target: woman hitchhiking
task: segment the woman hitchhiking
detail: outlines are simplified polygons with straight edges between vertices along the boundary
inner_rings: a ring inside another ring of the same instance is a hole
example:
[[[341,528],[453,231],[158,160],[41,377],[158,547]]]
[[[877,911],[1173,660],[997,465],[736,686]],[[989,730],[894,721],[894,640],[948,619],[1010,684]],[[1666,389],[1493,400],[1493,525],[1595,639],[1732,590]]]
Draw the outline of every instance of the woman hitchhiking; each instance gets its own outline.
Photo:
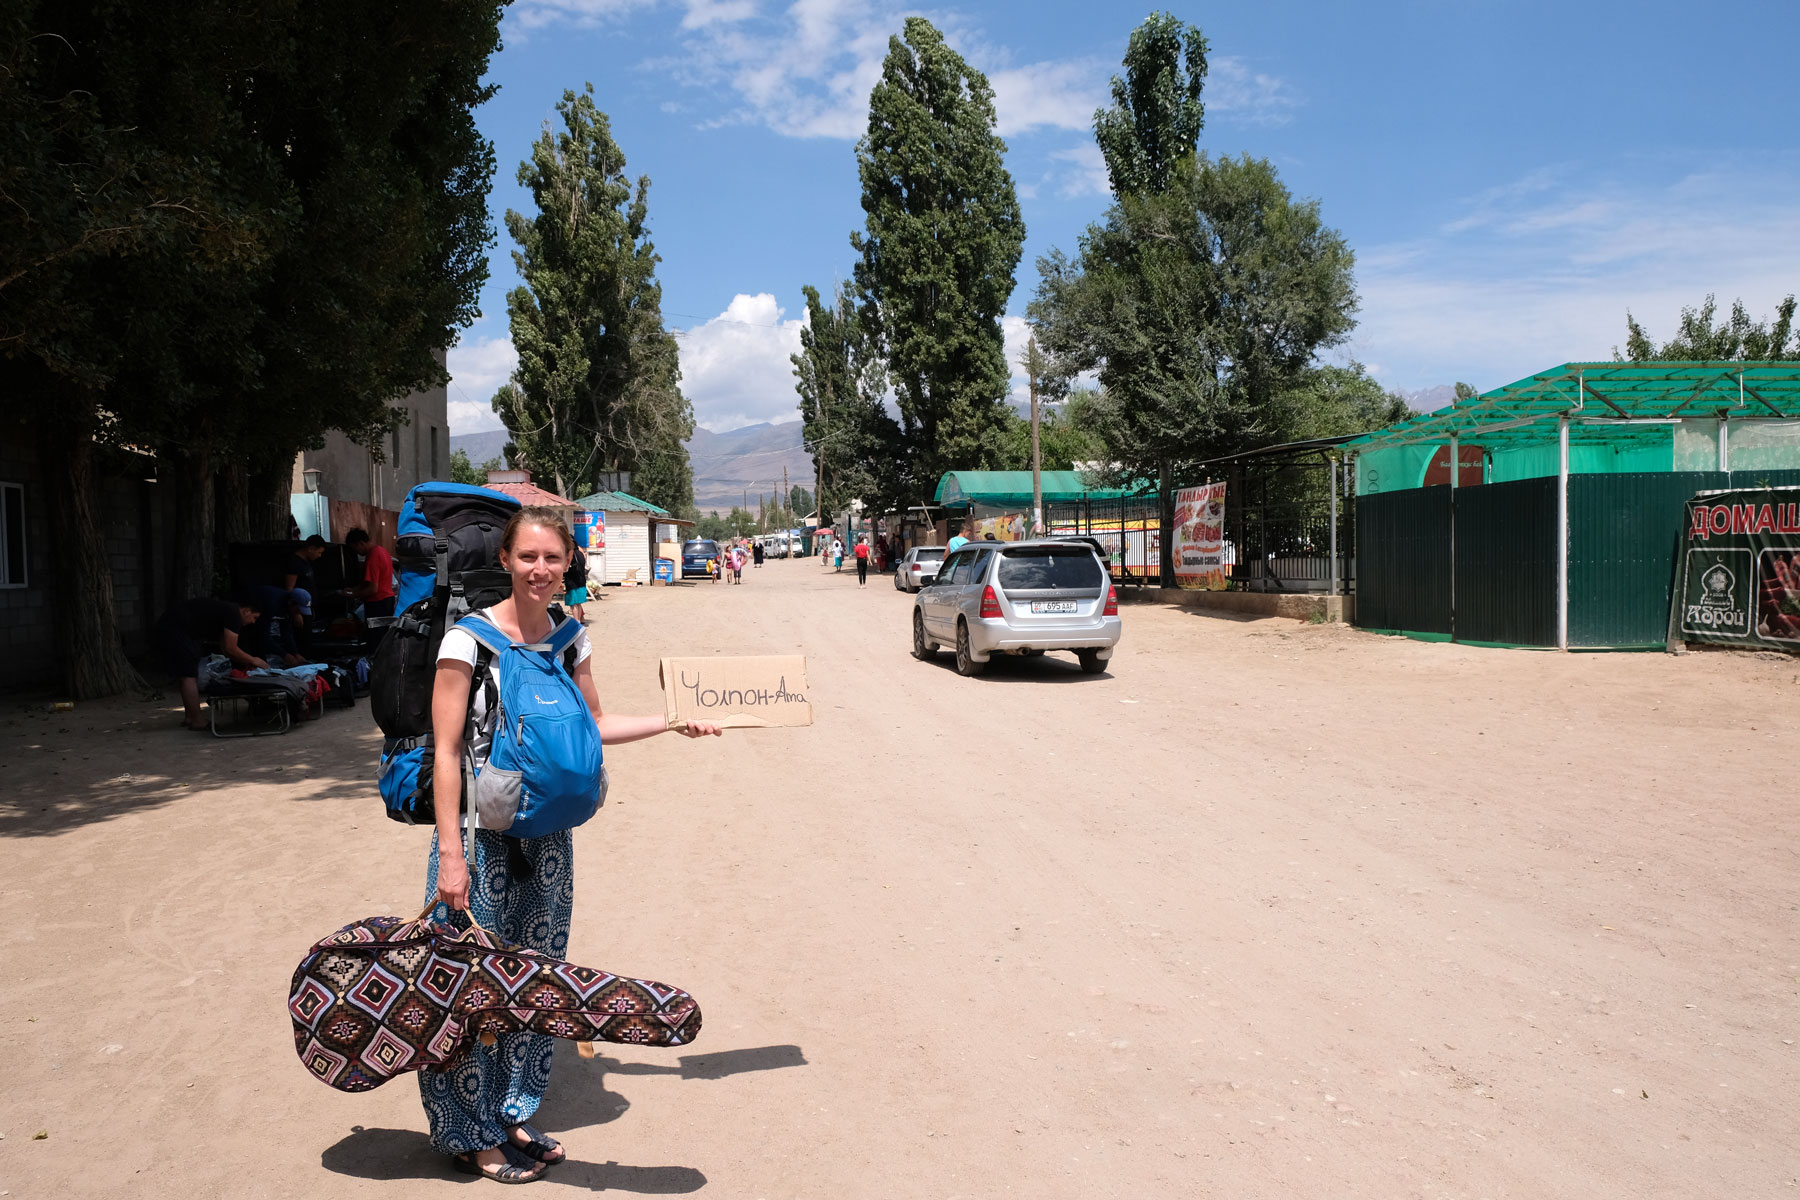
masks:
[[[450,1154],[457,1170],[505,1183],[528,1183],[567,1156],[559,1144],[529,1124],[547,1087],[554,1039],[537,1034],[503,1034],[493,1048],[476,1047],[447,1071],[420,1073],[420,1089],[435,1149]],[[481,925],[505,941],[561,958],[566,956],[574,891],[571,829],[532,838],[514,838],[478,827],[474,835],[475,863],[466,862],[458,788],[434,788],[436,827],[428,866],[427,901],[470,912]],[[573,537],[555,509],[527,506],[513,516],[503,531],[500,563],[512,576],[511,596],[478,613],[505,637],[528,647],[551,637],[553,622],[547,608],[573,555]],[[470,632],[456,626],[444,634],[437,662],[432,704],[435,779],[461,778],[463,741],[478,643]],[[666,732],[664,716],[627,716],[603,712],[595,690],[589,634],[582,628],[573,639],[573,681],[594,719],[603,746],[635,741]],[[716,724],[689,722],[677,731],[691,738],[722,733]],[[476,726],[482,726],[488,691],[475,691]]]

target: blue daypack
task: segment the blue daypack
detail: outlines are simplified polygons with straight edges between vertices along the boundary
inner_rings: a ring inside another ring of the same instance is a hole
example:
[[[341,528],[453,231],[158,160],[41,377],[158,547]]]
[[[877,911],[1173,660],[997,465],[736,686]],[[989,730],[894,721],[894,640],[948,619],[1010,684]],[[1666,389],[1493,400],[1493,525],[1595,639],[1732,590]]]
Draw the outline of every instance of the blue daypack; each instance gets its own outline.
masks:
[[[472,614],[458,622],[492,657],[481,656],[472,686],[487,687],[486,728],[469,741],[475,777],[470,792],[480,827],[522,838],[539,837],[581,825],[592,817],[604,799],[603,751],[594,718],[572,678],[569,651],[582,626],[573,620],[558,619],[545,643],[514,643],[486,618]],[[499,667],[497,689],[493,667]]]
[[[385,738],[377,783],[389,816],[396,821],[429,825],[434,821],[431,703],[438,649],[444,632],[469,611],[489,606],[510,595],[511,577],[499,566],[498,555],[505,525],[521,506],[517,499],[500,492],[465,484],[430,482],[411,488],[402,506],[396,532],[396,612],[369,667],[370,705]]]

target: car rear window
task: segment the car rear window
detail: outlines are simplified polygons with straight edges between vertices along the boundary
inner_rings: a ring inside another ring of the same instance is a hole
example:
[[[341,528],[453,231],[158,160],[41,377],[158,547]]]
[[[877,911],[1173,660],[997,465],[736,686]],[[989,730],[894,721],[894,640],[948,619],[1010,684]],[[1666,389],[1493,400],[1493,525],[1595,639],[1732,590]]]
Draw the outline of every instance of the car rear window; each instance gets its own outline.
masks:
[[[1103,573],[1097,560],[1089,548],[1085,547],[1025,549],[1003,554],[997,581],[1006,590],[1096,589],[1101,585]]]
[[[717,549],[716,542],[709,540],[693,540],[684,543],[683,554],[709,554],[716,553]]]
[[[937,547],[918,548],[915,553],[915,561],[941,561],[944,554],[944,548]]]

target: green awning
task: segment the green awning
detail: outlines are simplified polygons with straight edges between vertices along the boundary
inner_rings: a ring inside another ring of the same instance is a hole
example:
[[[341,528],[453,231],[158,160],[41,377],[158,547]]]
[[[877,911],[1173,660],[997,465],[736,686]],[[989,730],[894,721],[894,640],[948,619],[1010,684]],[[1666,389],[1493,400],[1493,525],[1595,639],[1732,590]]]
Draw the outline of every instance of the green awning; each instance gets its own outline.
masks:
[[[936,502],[945,507],[960,508],[975,504],[994,506],[1029,506],[1033,500],[1032,471],[952,471],[944,474],[940,480],[935,497]],[[1041,473],[1043,502],[1047,504],[1072,502],[1087,499],[1113,499],[1125,494],[1122,490],[1089,486],[1078,471],[1045,471]]]
[[[1728,419],[1732,421],[1791,421],[1800,419],[1800,362],[1734,361],[1696,362],[1658,361],[1568,363],[1432,412],[1412,417],[1345,444],[1349,453],[1392,447],[1473,439],[1491,446],[1538,444],[1556,439],[1560,420],[1569,418],[1571,441],[1619,443],[1668,438],[1668,426],[1685,419]]]

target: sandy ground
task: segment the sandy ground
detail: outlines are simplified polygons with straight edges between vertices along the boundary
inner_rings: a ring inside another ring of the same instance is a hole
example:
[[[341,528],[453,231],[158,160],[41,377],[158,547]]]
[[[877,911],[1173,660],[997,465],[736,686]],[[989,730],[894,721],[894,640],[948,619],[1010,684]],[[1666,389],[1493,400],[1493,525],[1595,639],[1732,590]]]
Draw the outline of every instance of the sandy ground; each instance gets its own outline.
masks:
[[[700,1043],[684,1051],[561,1048],[540,1121],[571,1153],[540,1189],[745,1197],[1755,1197],[1793,1194],[1800,1171],[1800,950],[1794,828],[1798,663],[1752,655],[1556,655],[1417,643],[1283,621],[1234,621],[1134,604],[1110,675],[1084,678],[1067,656],[1004,664],[977,681],[907,657],[909,597],[797,560],[746,571],[747,585],[609,591],[593,611],[603,700],[622,711],[657,708],[655,660],[661,653],[805,652],[818,712],[812,729],[734,732],[717,744],[665,739],[609,751],[613,799],[578,836],[574,961],[676,982],[699,996],[707,1017]],[[371,784],[378,741],[364,707],[268,740],[220,742],[177,731],[171,706],[124,699],[54,716],[12,700],[0,721],[0,1064],[0,1192],[14,1196],[429,1196],[466,1183],[429,1150],[412,1081],[353,1096],[320,1087],[296,1062],[284,1005],[289,974],[309,943],[354,917],[418,910],[427,835],[385,820]]]

